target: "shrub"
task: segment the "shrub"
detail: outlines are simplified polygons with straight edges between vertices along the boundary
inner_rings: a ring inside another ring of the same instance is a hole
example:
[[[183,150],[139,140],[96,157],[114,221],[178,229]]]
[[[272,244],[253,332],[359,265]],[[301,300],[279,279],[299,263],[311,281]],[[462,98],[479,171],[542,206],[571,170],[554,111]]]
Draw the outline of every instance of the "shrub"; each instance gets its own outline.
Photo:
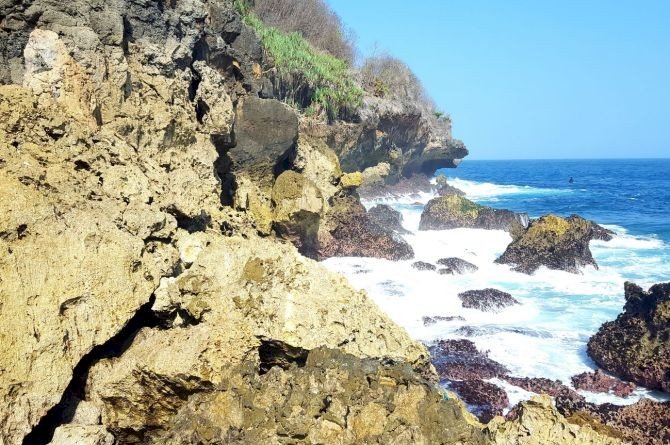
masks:
[[[425,90],[420,81],[407,65],[402,61],[389,55],[374,56],[366,59],[361,69],[361,76],[364,88],[369,92],[377,96],[391,95],[398,98],[407,99],[418,104],[423,108],[432,112],[435,107],[434,103]],[[378,94],[383,91],[385,94]]]
[[[327,6],[324,0],[247,0],[248,12],[252,12],[259,19],[268,26],[276,28],[287,33],[296,32],[300,34],[316,48],[327,52],[336,57],[345,61],[351,65],[355,57],[355,50],[353,33],[345,29],[339,16]]]
[[[254,29],[259,37],[265,50],[272,58],[280,76],[291,80],[291,90],[294,97],[304,90],[311,91],[311,101],[326,110],[330,118],[334,118],[341,114],[344,110],[357,108],[363,96],[363,92],[354,79],[347,62],[332,55],[315,49],[302,35],[296,32],[288,33],[267,25],[252,13],[245,16],[246,23]],[[284,99],[290,100],[291,96]]]

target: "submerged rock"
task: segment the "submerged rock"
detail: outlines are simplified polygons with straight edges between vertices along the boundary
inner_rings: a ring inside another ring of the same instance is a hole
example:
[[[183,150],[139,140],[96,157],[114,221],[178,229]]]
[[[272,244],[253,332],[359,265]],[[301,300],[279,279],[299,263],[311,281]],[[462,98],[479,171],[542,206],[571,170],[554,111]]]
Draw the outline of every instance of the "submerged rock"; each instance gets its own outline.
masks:
[[[531,222],[527,229],[516,238],[496,261],[498,263],[511,265],[513,270],[527,274],[531,274],[542,266],[552,269],[567,271],[573,273],[578,273],[580,268],[589,265],[598,267],[589,248],[589,243],[593,236],[593,227],[591,222],[575,215],[565,218],[552,215],[548,215]]]
[[[509,375],[501,377],[501,378],[512,385],[516,386],[530,392],[533,392],[537,394],[546,394],[552,397],[563,397],[567,399],[583,400],[583,396],[565,385],[560,380],[552,380],[545,378],[514,377]]]
[[[488,424],[484,431],[491,444],[500,445],[546,445],[550,444],[573,445],[621,445],[625,443],[621,438],[621,434],[611,428],[606,427],[594,420],[587,421],[583,419],[565,418],[553,407],[552,400],[549,396],[536,396],[530,400],[522,403],[515,410],[516,417],[510,422],[501,417],[497,417]]]
[[[475,290],[471,290],[464,292],[458,294],[458,298],[462,300],[462,307],[480,310],[486,312],[498,312],[507,307],[520,304],[517,300],[512,297],[511,294],[492,288],[485,288],[487,289]]]
[[[584,372],[571,378],[574,388],[592,392],[607,393],[611,393],[619,397],[627,397],[635,390],[636,386],[635,384],[628,382],[624,382],[616,378],[612,377],[598,369],[594,372]]]
[[[636,445],[665,445],[670,443],[670,402],[657,402],[647,399],[643,399],[631,405],[615,405],[607,403],[599,405],[579,400],[557,397],[556,406],[559,412],[564,415],[569,422],[585,425],[598,425],[602,430],[603,426],[626,442]]]
[[[461,316],[423,316],[422,321],[424,326],[428,326],[433,325],[439,322],[461,321],[465,321],[465,318]]]
[[[437,264],[444,266],[448,269],[452,271],[453,273],[462,274],[474,272],[478,270],[477,266],[469,262],[459,258],[453,257],[449,258],[443,258],[438,260]]]
[[[604,323],[596,334],[592,336],[587,345],[587,354],[603,369],[623,379],[631,381],[650,389],[670,392],[670,299],[670,283],[653,285],[646,293],[641,287],[627,281],[624,286],[626,302],[624,306],[624,312],[618,316],[616,320]]]
[[[504,366],[489,358],[488,354],[480,352],[476,347],[472,341],[463,339],[459,340],[450,339],[448,340],[439,340],[433,345],[429,347],[432,361],[441,379],[450,380],[471,380],[488,379],[505,375],[508,371]]]
[[[436,270],[436,266],[430,263],[425,262],[421,261],[417,261],[412,264],[412,267],[417,270],[422,271],[432,271]]]
[[[460,228],[472,228],[506,230],[513,230],[517,227],[525,227],[527,220],[527,216],[507,210],[494,209],[477,204],[461,196],[453,194],[446,196],[435,198],[427,203],[421,216],[419,230],[442,230]]]

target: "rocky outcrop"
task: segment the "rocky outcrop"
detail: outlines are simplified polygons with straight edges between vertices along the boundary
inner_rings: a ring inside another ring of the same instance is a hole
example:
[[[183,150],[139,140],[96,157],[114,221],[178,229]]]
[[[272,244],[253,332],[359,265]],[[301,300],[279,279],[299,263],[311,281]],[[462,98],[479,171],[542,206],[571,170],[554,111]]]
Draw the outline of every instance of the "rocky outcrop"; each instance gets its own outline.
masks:
[[[582,266],[590,266],[598,267],[589,248],[589,242],[594,237],[593,227],[591,222],[575,215],[565,218],[552,215],[548,215],[531,222],[527,229],[518,235],[496,262],[511,265],[513,270],[527,274],[531,274],[543,266],[551,269],[562,270],[577,274]]]
[[[601,393],[611,393],[619,397],[627,397],[636,389],[636,385],[629,382],[624,382],[616,378],[612,377],[598,369],[594,372],[585,372],[572,377],[571,379],[573,386],[577,389]]]
[[[654,285],[647,291],[632,283],[628,282],[624,285],[626,302],[624,306],[624,312],[618,316],[616,320],[604,323],[588,343],[587,352],[592,359],[605,370],[625,380],[631,381],[651,389],[670,392],[670,344],[668,340],[670,333],[670,283]]]
[[[486,289],[466,291],[458,294],[458,298],[462,301],[462,306],[465,308],[475,309],[486,312],[498,312],[507,307],[520,304],[519,302],[508,293],[496,289],[486,288]]]
[[[610,433],[619,437],[627,443],[638,445],[662,445],[670,443],[670,403],[657,402],[647,399],[643,399],[633,404],[624,406],[609,404],[597,405],[583,401],[558,397],[556,401],[556,406],[559,412],[564,415],[569,422],[585,425],[593,425],[601,430],[607,429]]]
[[[443,230],[459,228],[474,228],[511,231],[518,227],[524,228],[527,223],[527,216],[506,210],[495,209],[477,204],[462,196],[452,194],[432,199],[427,203],[421,216],[419,230]]]
[[[432,176],[438,168],[455,167],[468,153],[464,143],[452,138],[450,120],[438,119],[412,101],[395,98],[382,98],[371,96],[366,96],[356,118],[348,122],[339,121],[329,125],[321,122],[309,121],[304,124],[305,133],[328,142],[329,146],[337,152],[345,172],[360,171],[383,164],[388,165],[389,171],[383,182],[390,183],[396,182],[402,177],[409,177],[415,174],[422,174]]]
[[[453,274],[462,274],[474,272],[478,270],[477,266],[469,262],[459,258],[453,257],[448,258],[443,258],[438,260],[436,264],[443,266],[447,269]]]
[[[547,396],[537,396],[523,403],[515,410],[516,418],[507,422],[503,417],[497,417],[486,426],[485,432],[492,444],[506,445],[510,444],[525,445],[568,444],[575,445],[587,444],[600,445],[622,445],[627,442],[622,440],[621,434],[611,428],[605,427],[594,420],[564,418],[552,405],[552,399]]]
[[[414,254],[412,247],[399,235],[393,231],[383,227],[373,220],[367,213],[365,208],[356,197],[349,195],[335,197],[331,202],[330,207],[319,229],[319,249],[317,253],[317,258],[326,258],[335,256],[372,257],[394,260],[405,260],[413,258]]]
[[[417,261],[412,264],[413,268],[420,271],[434,271],[436,270],[436,266],[430,263],[422,261]]]
[[[511,384],[527,391],[536,393],[537,394],[545,394],[555,398],[562,397],[566,399],[583,400],[584,398],[574,390],[568,387],[558,380],[552,380],[544,378],[539,378],[517,377],[507,375],[502,377],[502,379]]]
[[[502,415],[503,410],[506,409],[509,404],[507,393],[501,388],[494,384],[480,380],[466,380],[462,381],[453,381],[449,383],[449,388],[453,390],[469,407],[482,423],[488,423],[493,417]]]
[[[422,322],[424,326],[430,326],[440,322],[461,321],[466,321],[462,316],[422,316]]]
[[[484,444],[481,432],[467,421],[461,407],[455,399],[446,400],[436,388],[415,375],[408,367],[398,364],[367,359],[363,360],[334,350],[319,348],[309,352],[302,363],[292,363],[284,369],[276,366],[260,376],[253,356],[213,392],[192,397],[174,416],[174,420],[158,438],[157,443],[176,444],[232,441],[243,444],[277,443],[284,440],[294,443],[389,444],[432,443],[455,443]]]

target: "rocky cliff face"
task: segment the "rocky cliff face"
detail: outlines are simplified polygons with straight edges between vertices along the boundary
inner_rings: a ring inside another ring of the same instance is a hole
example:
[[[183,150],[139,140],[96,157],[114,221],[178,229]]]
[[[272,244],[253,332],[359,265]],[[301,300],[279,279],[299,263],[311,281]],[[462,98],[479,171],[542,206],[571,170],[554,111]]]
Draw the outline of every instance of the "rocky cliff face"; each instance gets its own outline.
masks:
[[[298,251],[317,254],[343,233],[338,205],[360,206],[353,190],[361,178],[343,174],[337,156],[324,141],[300,131],[301,116],[279,101],[261,98],[263,56],[254,33],[245,27],[229,1],[182,0],[38,1],[0,0],[0,214],[0,344],[0,444],[89,443],[487,443],[479,426],[456,400],[448,401],[434,385],[435,375],[425,347],[411,339],[366,297]],[[353,237],[392,247],[392,229]]]

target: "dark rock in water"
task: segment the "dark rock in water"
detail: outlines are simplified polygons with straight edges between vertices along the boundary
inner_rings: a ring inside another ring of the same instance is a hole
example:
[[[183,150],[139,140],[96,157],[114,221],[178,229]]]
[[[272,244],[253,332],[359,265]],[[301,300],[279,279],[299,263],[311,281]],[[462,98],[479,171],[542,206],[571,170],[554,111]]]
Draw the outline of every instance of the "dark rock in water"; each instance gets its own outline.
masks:
[[[451,195],[463,196],[467,195],[461,190],[449,184],[443,184],[438,187],[437,194],[440,196],[446,196]]]
[[[584,397],[558,380],[552,380],[544,378],[531,378],[523,377],[503,376],[501,378],[510,384],[531,392],[539,394],[546,394],[555,397],[563,397],[567,399],[582,400],[585,398]]]
[[[462,321],[466,319],[461,316],[434,316],[430,317],[425,315],[422,319],[424,326],[429,326],[439,322]]]
[[[480,380],[466,380],[464,381],[452,381],[449,385],[450,389],[457,393],[464,402],[469,405],[473,412],[481,422],[487,423],[497,415],[502,415],[503,410],[509,405],[509,400],[506,392],[501,388],[491,383]]]
[[[485,288],[487,289],[475,290],[471,290],[458,294],[459,299],[461,299],[463,308],[467,308],[476,309],[487,312],[498,312],[502,309],[511,306],[521,304],[516,300],[510,294],[493,288]]]
[[[452,379],[465,380],[488,379],[504,375],[509,371],[502,365],[489,358],[487,354],[478,351],[474,343],[469,340],[460,339],[460,340],[448,339],[450,340],[440,340],[429,348],[432,361],[441,379],[454,380]]]
[[[519,327],[505,327],[493,325],[485,325],[481,326],[463,326],[455,331],[456,334],[470,337],[474,337],[495,334],[501,332],[513,333],[538,338],[552,338],[552,333],[545,331],[539,331],[527,328]]]
[[[407,178],[401,178],[395,182],[391,183],[386,183],[382,182],[371,185],[364,183],[358,190],[362,197],[370,199],[371,198],[389,196],[400,196],[415,195],[419,192],[430,193],[433,189],[433,185],[430,178],[426,175],[418,174]]]
[[[556,397],[556,404],[557,410],[573,423],[583,423],[593,425],[594,422],[598,422],[613,430],[628,443],[636,445],[666,445],[670,443],[670,402],[658,402],[647,399],[642,399],[635,404],[622,406],[605,403],[600,405],[586,402],[582,400],[567,399],[563,397]]]
[[[572,377],[573,386],[578,389],[599,393],[611,393],[620,397],[627,397],[635,390],[636,386],[634,383],[624,382],[614,377],[607,375],[599,369],[594,372],[585,372]]]
[[[611,241],[616,232],[605,228],[598,224],[592,221],[593,233],[593,239],[605,241]]]
[[[419,230],[442,230],[458,228],[475,228],[505,230],[510,231],[524,227],[527,223],[527,216],[523,214],[518,214],[508,210],[495,209],[477,204],[461,196],[453,194],[446,196],[435,198],[427,203],[421,216]]]
[[[421,261],[417,261],[412,264],[412,267],[420,271],[432,271],[436,270],[436,266],[430,263],[425,262]]]
[[[452,269],[448,268],[441,268],[436,272],[441,275],[454,275],[454,271]]]
[[[469,262],[459,258],[452,257],[450,258],[445,258],[437,260],[437,264],[442,265],[451,270],[455,273],[462,274],[472,272],[479,270],[477,266]]]
[[[636,383],[650,389],[670,392],[670,283],[654,285],[646,292],[634,283],[626,282],[624,286],[626,302],[623,313],[618,316],[616,320],[604,323],[588,343],[587,354],[603,369],[619,377]]]
[[[589,243],[593,236],[593,227],[591,222],[575,215],[568,218],[563,218],[553,215],[548,215],[531,222],[527,229],[519,234],[496,261],[498,263],[511,265],[513,270],[527,274],[531,274],[542,266],[552,269],[577,273],[581,267],[591,265],[598,268],[589,248]]]
[[[405,260],[413,258],[414,254],[412,247],[397,234],[390,230],[381,226],[370,218],[362,204],[353,196],[335,197],[319,228],[319,244],[318,259],[340,256],[365,257],[382,258],[392,260]]]
[[[403,217],[400,212],[385,204],[379,204],[369,210],[368,215],[372,221],[373,221],[383,228],[401,233],[410,233],[402,225]]]

